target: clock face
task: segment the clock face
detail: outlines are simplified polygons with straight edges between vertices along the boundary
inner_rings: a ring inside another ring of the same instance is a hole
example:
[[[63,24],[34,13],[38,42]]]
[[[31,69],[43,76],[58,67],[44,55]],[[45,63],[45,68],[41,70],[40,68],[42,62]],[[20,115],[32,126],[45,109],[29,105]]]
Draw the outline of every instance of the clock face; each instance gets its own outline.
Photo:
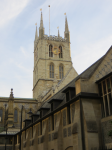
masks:
[[[58,46],[53,46],[52,51],[55,55],[58,55],[60,52],[60,50]]]

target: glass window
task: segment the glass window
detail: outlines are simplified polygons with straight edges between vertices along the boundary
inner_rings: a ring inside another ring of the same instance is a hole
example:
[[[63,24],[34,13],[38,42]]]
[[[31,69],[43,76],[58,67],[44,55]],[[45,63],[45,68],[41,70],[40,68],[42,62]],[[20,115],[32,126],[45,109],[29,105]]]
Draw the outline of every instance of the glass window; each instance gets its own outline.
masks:
[[[63,58],[62,51],[62,46],[59,46],[60,53],[59,54],[59,58]]]
[[[53,45],[49,45],[49,57],[53,57],[52,46]]]
[[[3,111],[4,110],[0,109],[0,122],[2,122],[3,118]]]
[[[102,92],[102,85],[101,84],[102,83],[98,84],[99,91],[99,95],[102,96],[103,95]]]
[[[17,122],[18,120],[18,112],[16,108],[14,111],[14,122]]]
[[[109,111],[108,106],[107,95],[105,97],[105,106],[106,112],[106,116],[109,116]]]
[[[51,103],[51,111],[53,111],[53,103]]]
[[[59,67],[59,78],[62,79],[64,75],[63,70],[63,66],[62,63]]]
[[[69,101],[70,100],[69,91],[66,93],[66,101]]]
[[[104,80],[103,82],[103,86],[104,94],[106,94],[106,84]]]
[[[55,64],[51,63],[49,68],[50,72],[50,78],[54,78],[54,65]]]
[[[71,124],[71,115],[70,110],[70,106],[71,105],[67,106],[67,112],[68,120],[68,124]]]
[[[107,82],[107,86],[108,92],[112,92],[111,91],[110,81],[108,77]]]
[[[110,113],[112,116],[112,101],[111,94],[110,92],[109,97],[110,109]]]
[[[103,99],[102,97],[101,107],[102,113],[102,117],[105,117],[104,106]]]

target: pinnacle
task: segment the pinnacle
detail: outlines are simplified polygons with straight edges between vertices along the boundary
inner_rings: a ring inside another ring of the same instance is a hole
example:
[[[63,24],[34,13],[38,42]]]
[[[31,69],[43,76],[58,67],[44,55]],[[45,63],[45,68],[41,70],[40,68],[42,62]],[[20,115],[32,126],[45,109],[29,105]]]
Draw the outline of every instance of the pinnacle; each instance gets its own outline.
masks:
[[[11,89],[10,97],[8,98],[13,99],[14,98],[13,93],[13,89]]]
[[[58,37],[60,37],[59,28],[58,30]]]
[[[35,38],[35,40],[39,38],[38,37],[37,26],[36,27]]]
[[[41,17],[40,24],[40,28],[43,28],[43,20],[42,11],[41,13]]]
[[[65,19],[65,32],[69,32],[68,26],[67,17]]]

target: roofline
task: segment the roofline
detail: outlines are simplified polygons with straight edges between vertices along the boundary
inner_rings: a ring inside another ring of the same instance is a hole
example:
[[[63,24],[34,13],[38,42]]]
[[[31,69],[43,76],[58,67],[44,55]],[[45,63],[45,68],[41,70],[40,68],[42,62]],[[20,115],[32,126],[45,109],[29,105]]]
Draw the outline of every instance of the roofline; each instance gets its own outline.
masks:
[[[18,132],[19,133],[20,132],[24,132],[22,131],[26,130],[30,127],[31,127],[36,124],[45,119],[51,115],[64,108],[67,106],[69,105],[67,104],[70,104],[78,100],[80,99],[78,98],[86,98],[93,99],[97,99],[101,100],[101,99],[100,95],[99,97],[97,93],[88,93],[82,92],[80,93],[74,97],[74,98],[67,102],[63,105],[55,109],[55,110],[44,116],[38,120],[37,120],[33,123],[29,125],[25,128]]]
[[[17,99],[26,100],[37,100],[33,98],[24,98],[14,97],[15,101],[16,99],[19,100]],[[9,97],[0,97],[0,99],[9,99]]]

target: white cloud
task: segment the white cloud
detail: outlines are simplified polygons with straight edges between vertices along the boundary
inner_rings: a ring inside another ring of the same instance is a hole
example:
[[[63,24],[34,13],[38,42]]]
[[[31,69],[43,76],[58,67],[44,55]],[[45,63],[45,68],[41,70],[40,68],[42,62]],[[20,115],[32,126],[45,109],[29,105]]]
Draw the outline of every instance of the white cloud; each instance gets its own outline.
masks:
[[[29,0],[17,0],[19,1],[15,0],[17,1],[13,0],[1,0],[0,3],[0,15],[1,13],[0,18],[0,26],[2,26],[8,22],[10,20],[15,17],[22,12],[22,11],[26,6],[28,4]]]

